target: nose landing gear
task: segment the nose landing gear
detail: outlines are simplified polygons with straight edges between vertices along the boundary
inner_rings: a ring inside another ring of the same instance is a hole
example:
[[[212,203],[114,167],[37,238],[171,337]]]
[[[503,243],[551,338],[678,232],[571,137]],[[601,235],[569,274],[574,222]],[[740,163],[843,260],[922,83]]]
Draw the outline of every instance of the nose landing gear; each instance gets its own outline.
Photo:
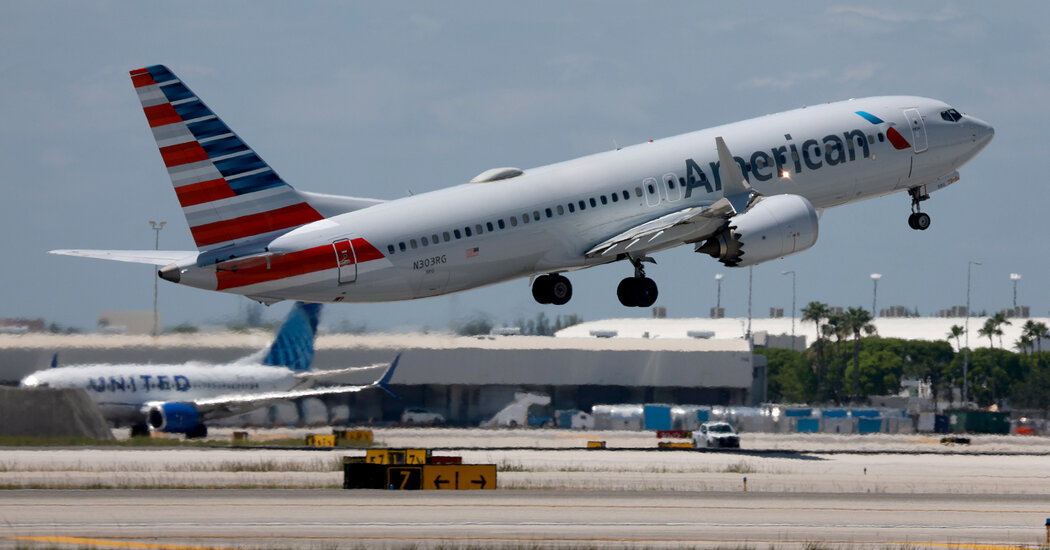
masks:
[[[629,307],[648,307],[654,304],[658,296],[658,288],[655,281],[645,276],[643,262],[656,263],[653,259],[648,257],[636,258],[628,257],[635,269],[635,276],[622,279],[617,288],[617,296],[622,305]]]
[[[570,281],[566,278],[558,274],[540,275],[533,281],[532,292],[535,300],[541,304],[545,304],[564,305],[572,298],[572,286]]]
[[[924,193],[922,187],[915,187],[908,190],[912,200],[912,214],[909,216],[908,223],[911,228],[917,230],[927,230],[931,223],[931,219],[928,214],[921,212],[920,203],[931,198],[928,194]]]

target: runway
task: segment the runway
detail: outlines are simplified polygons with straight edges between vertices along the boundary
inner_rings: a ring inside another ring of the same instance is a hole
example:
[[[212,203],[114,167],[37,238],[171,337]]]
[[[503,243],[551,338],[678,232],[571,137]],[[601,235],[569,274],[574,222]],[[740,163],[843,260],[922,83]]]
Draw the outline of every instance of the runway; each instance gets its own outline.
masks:
[[[613,491],[394,492],[390,491],[278,490],[20,491],[5,492],[0,507],[4,546],[48,541],[74,547],[235,548],[307,547],[320,548],[365,546],[372,547],[652,547],[802,547],[815,540],[833,546],[903,546],[979,548],[986,550],[1037,546],[1045,540],[1044,523],[1050,503],[1047,496],[835,494]]]
[[[1039,437],[977,437],[971,446],[949,448],[923,437],[849,437],[749,435],[747,445],[781,452],[667,452],[635,449],[646,444],[655,447],[653,435],[611,432],[583,434],[536,430],[502,431],[401,429],[375,432],[388,447],[456,448],[466,463],[498,465],[497,491],[341,491],[343,455],[364,455],[360,448],[317,451],[217,448],[0,448],[0,548],[490,548],[638,548],[661,547],[749,550],[844,548],[875,550],[910,547],[996,549],[1040,547],[1046,540],[1045,522],[1050,515],[1050,477],[1046,465],[1050,439]],[[624,450],[590,451],[579,448],[582,438],[599,437]],[[566,447],[559,450],[510,450],[528,447]]]

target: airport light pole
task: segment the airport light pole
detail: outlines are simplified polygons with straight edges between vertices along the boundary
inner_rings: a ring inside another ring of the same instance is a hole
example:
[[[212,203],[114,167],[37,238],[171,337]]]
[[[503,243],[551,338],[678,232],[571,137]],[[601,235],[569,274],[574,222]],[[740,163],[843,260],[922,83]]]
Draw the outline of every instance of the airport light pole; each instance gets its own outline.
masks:
[[[155,268],[153,271],[154,292],[153,305],[153,327],[152,334],[155,338],[159,333],[158,297],[158,278],[156,270]],[[149,223],[151,227],[155,232],[155,250],[159,250],[159,236],[160,232],[166,224],[166,221],[155,222],[151,220]]]
[[[791,334],[792,338],[792,351],[795,351],[795,334],[796,300],[796,273],[793,269],[789,271],[783,271],[781,275],[786,275],[790,274],[792,278],[792,307],[791,312],[792,326],[792,330]]]
[[[1009,276],[1011,281],[1013,282],[1013,315],[1016,316],[1018,315],[1017,308],[1017,289],[1018,281],[1022,278],[1020,274],[1015,273],[1011,273]]]
[[[873,297],[872,314],[872,318],[878,317],[878,313],[876,308],[877,302],[877,287],[878,281],[882,278],[882,274],[878,273],[872,273],[870,276],[873,282]]]
[[[968,372],[969,350],[969,320],[971,315],[970,308],[972,269],[973,265],[982,265],[980,261],[968,261],[967,288],[966,319],[965,320],[965,340],[963,374],[963,399],[964,407],[968,400]]]
[[[722,273],[715,274],[715,279],[717,284],[716,307],[716,313],[721,319],[721,310],[720,303],[721,291],[721,287],[722,281],[724,277]]]
[[[752,333],[751,331],[752,309],[752,293],[753,271],[753,265],[749,267],[748,297],[747,318],[747,327],[746,336],[749,342],[751,342]]]

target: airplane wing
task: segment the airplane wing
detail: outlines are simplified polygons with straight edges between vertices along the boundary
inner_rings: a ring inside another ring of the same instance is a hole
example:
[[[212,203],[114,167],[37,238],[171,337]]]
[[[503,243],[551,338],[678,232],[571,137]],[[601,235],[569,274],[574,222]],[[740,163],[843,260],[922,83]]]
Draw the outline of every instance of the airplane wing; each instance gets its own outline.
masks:
[[[354,373],[390,367],[388,363],[377,363],[377,364],[355,367],[351,367],[339,369],[311,371],[296,372],[295,377],[298,379],[309,380]]]
[[[382,376],[371,384],[354,386],[348,385],[323,387],[252,394],[231,394],[196,400],[192,403],[197,409],[203,421],[239,413],[284,400],[327,395],[354,393],[364,390],[377,387],[385,391],[395,398],[400,398],[388,385],[398,364],[400,357],[400,353],[384,372]]]
[[[706,207],[689,207],[636,226],[608,239],[588,250],[585,254],[585,258],[607,257],[625,253],[641,255],[681,243],[696,242],[708,238],[721,229],[727,218],[735,213],[733,207],[724,197]]]
[[[686,208],[636,226],[597,245],[585,253],[585,258],[607,257],[625,253],[641,255],[683,243],[692,243],[707,239],[721,229],[727,219],[746,210],[758,194],[747,182],[723,139],[720,135],[715,140],[719,161],[720,180],[723,184],[723,197],[709,205]]]
[[[49,251],[50,254],[74,256],[125,262],[150,264],[160,266],[165,266],[189,258],[195,257],[198,253],[197,251],[168,251],[146,250],[83,250],[62,249]]]

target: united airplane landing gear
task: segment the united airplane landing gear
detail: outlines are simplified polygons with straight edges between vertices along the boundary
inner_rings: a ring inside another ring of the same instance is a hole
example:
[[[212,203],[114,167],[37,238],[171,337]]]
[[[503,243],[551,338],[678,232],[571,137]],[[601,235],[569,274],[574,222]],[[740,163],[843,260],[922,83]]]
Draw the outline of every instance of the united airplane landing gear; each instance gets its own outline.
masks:
[[[572,286],[570,281],[566,278],[558,274],[551,274],[549,275],[541,275],[534,280],[532,287],[532,292],[535,300],[541,304],[545,304],[564,305],[572,298]]]
[[[919,187],[915,187],[908,190],[912,200],[912,214],[909,216],[908,223],[911,228],[917,230],[925,230],[931,225],[931,219],[928,214],[921,212],[920,203],[930,198],[928,194],[923,193],[923,189]]]
[[[644,257],[637,259],[629,256],[629,260],[635,266],[635,276],[622,279],[617,288],[617,296],[622,305],[629,307],[648,307],[654,304],[658,296],[658,288],[655,281],[645,276],[644,267],[641,263],[646,261],[656,263],[652,258]]]

